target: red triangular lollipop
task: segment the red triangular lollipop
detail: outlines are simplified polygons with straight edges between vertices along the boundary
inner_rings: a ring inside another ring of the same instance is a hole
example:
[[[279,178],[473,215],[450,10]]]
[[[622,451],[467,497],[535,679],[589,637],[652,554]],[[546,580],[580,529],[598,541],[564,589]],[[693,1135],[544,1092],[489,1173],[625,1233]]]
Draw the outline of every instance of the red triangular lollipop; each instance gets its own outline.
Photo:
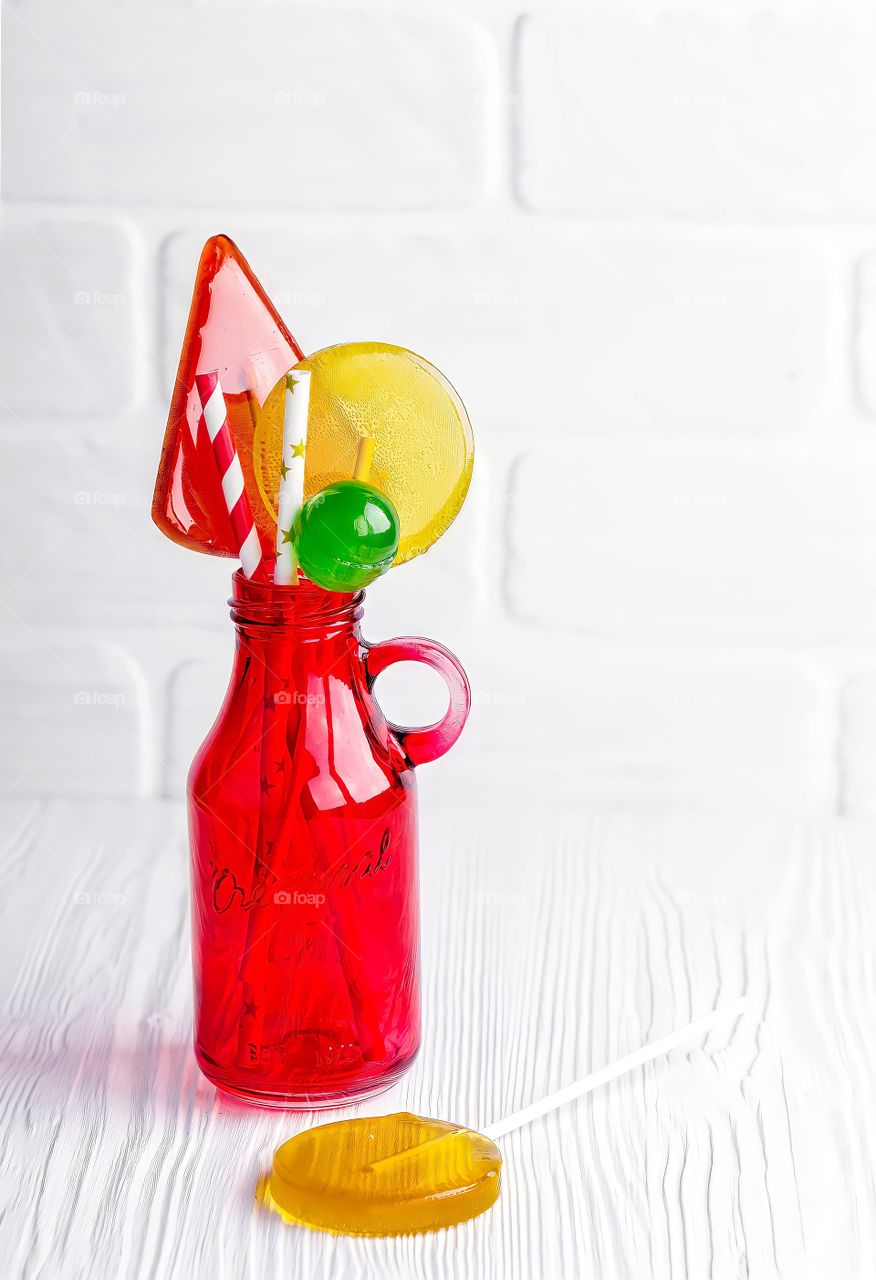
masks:
[[[201,409],[195,386],[195,374],[217,371],[225,396],[229,423],[242,467],[246,491],[255,512],[264,512],[253,473],[253,434],[256,410],[283,375],[302,358],[303,354],[232,240],[221,234],[207,241],[201,256],[161,456],[152,507],[153,520],[165,534],[182,545],[207,553],[236,556],[239,550],[225,504],[211,444],[203,425],[199,428]],[[265,551],[273,555],[272,527],[269,522],[259,530]]]

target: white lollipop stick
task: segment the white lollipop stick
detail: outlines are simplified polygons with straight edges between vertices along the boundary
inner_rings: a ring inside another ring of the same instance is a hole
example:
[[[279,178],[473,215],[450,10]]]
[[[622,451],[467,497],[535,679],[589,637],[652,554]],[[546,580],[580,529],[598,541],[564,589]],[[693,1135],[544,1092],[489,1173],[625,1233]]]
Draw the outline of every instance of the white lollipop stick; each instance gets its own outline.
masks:
[[[609,1065],[478,1131],[482,1135],[494,1141],[577,1099],[682,1045],[700,1040],[717,1024],[737,1017],[750,1008],[750,997],[743,996],[734,1001],[660,1039],[651,1042],[634,1052]],[[423,1147],[447,1141],[455,1135],[450,1132],[382,1158],[369,1166],[371,1170],[385,1169],[389,1165],[401,1162]]]
[[[660,1039],[651,1042],[623,1058],[580,1079],[481,1130],[482,1134],[492,1140],[496,1140],[562,1106],[577,1099],[680,1046],[703,1038],[715,1025],[739,1016],[750,1007],[750,997],[744,996],[731,1003],[723,1006]]]
[[[297,581],[297,563],[291,536],[292,524],[303,503],[305,462],[311,373],[294,369],[287,373],[284,410],[284,424],[279,493],[274,583],[288,585]]]

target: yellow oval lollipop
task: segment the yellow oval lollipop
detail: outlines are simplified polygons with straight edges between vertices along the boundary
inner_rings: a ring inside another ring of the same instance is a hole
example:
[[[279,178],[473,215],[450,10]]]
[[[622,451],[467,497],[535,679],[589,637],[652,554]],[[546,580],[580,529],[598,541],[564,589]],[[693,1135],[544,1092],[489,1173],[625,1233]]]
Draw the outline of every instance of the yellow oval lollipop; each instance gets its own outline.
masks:
[[[460,510],[469,487],[473,464],[473,439],[469,419],[457,392],[437,369],[412,351],[385,343],[361,342],[329,347],[302,360],[297,367],[311,371],[311,394],[305,465],[305,498],[310,497],[328,484],[352,477],[361,439],[374,439],[374,451],[369,481],[389,498],[399,515],[400,539],[395,563],[401,563],[427,550],[447,529]],[[269,395],[259,414],[254,437],[254,472],[268,517],[275,522],[282,448],[285,385],[282,380]]]
[[[259,1189],[263,1203],[292,1222],[338,1234],[377,1236],[424,1232],[460,1223],[485,1211],[497,1200],[500,1186],[501,1156],[491,1140],[469,1129],[405,1112],[388,1116],[360,1117],[307,1129],[278,1148],[269,1180]]]

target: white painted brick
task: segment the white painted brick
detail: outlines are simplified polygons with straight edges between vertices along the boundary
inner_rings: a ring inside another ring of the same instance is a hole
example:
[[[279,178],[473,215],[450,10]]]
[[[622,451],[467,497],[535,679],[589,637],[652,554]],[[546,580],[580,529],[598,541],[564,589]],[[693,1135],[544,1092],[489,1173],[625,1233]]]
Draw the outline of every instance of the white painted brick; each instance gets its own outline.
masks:
[[[518,27],[516,99],[518,103],[519,189],[524,202],[539,210],[578,210],[594,216],[705,215],[709,217],[871,215],[876,211],[876,171],[871,161],[876,145],[876,16],[863,5],[853,13],[834,3],[806,11],[742,13],[716,12],[718,5],[681,13],[630,11],[619,6],[601,6],[582,14],[543,12],[526,17]]]
[[[124,652],[112,644],[67,634],[54,627],[0,626],[0,666],[4,712],[4,729],[0,751],[0,792],[5,797],[43,794],[132,795],[142,793],[145,737],[143,685],[136,666]]]
[[[855,335],[856,385],[862,406],[872,415],[876,415],[876,253],[866,254],[858,266],[856,281]]]
[[[833,740],[824,730],[825,708],[818,682],[804,665],[744,658],[608,649],[553,630],[550,634],[532,633],[494,618],[489,624],[456,636],[455,646],[472,680],[472,713],[460,741],[444,759],[418,771],[426,809],[434,793],[452,800],[471,795],[526,795],[531,803],[554,802],[598,808],[709,808],[822,813],[833,803],[831,760]],[[438,683],[390,681],[389,673],[376,684],[376,695],[388,714],[404,723],[428,723],[441,715],[446,704]]]
[[[594,807],[669,808],[679,807],[826,812],[834,799],[829,782],[832,742],[823,731],[818,685],[802,667],[753,660],[654,653],[629,655],[584,647],[552,632],[533,634],[524,641],[506,628],[494,626],[481,647],[465,646],[475,701],[467,730],[442,767],[460,781],[503,780],[508,789]]]
[[[205,635],[201,637],[198,651],[193,653],[173,671],[167,687],[167,739],[161,762],[162,794],[179,798],[185,797],[188,771],[195,754],[217,716],[228,686],[233,653],[233,630],[230,622],[227,636]]]
[[[532,226],[445,235],[440,230],[413,234],[375,227],[318,232],[286,226],[273,230],[246,225],[236,228],[237,238],[306,352],[340,341],[373,337],[414,348],[437,364],[459,389],[476,427],[512,424],[536,431],[722,434],[796,432],[820,415],[829,392],[827,366],[831,315],[826,264],[820,251],[799,240],[719,235],[611,234]],[[165,388],[172,386],[198,254],[209,227],[205,221],[202,232],[171,237],[162,254],[163,373]]]
[[[5,92],[23,126],[7,130],[3,186],[7,196],[60,201],[166,203],[218,208],[379,209],[463,206],[478,198],[483,182],[487,101],[494,88],[494,55],[486,36],[471,23],[439,14],[370,13],[300,6],[182,6],[158,2],[138,7],[75,2],[59,6],[47,0],[28,4],[26,16],[11,10],[4,37]]]
[[[0,233],[0,267],[7,304],[0,316],[0,414],[14,422],[41,415],[94,418],[120,412],[132,400],[134,375],[134,312],[137,302],[132,274],[132,257],[129,239],[119,227],[98,222],[63,221],[56,218],[24,216],[7,207],[4,211]]]
[[[150,505],[164,421],[155,423],[155,448],[144,453],[127,446],[82,440],[74,433],[40,434],[38,442],[10,435],[4,442],[5,473],[16,480],[4,488],[5,535],[0,546],[0,575],[6,588],[0,598],[0,620],[56,625],[66,622],[99,628],[110,625],[137,626],[225,625],[233,561],[198,555],[170,543],[151,521]]]
[[[842,812],[854,815],[873,815],[876,811],[876,672],[866,671],[851,679],[842,690],[840,711],[841,715],[840,760],[841,788],[840,803]]]
[[[593,634],[675,638],[851,640],[876,637],[876,464],[871,457],[815,453],[719,451],[697,455],[651,449],[566,452],[562,468],[556,464],[560,446],[544,440],[541,453],[522,459],[515,477],[516,501],[508,527],[513,556],[508,573],[509,601],[516,616],[542,626],[574,627]]]

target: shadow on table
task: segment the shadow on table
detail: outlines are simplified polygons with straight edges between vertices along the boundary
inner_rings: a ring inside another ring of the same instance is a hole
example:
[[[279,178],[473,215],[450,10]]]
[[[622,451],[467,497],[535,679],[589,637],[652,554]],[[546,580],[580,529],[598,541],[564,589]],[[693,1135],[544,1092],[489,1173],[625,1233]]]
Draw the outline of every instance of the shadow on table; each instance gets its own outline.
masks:
[[[7,1045],[0,1053],[0,1074],[9,1093],[19,1092],[29,1109],[42,1108],[52,1112],[95,1105],[131,1109],[136,1113],[164,1114],[170,1110],[228,1111],[227,1101],[201,1074],[195,1061],[190,1040],[164,1040],[151,1033],[135,1044],[120,1042],[107,1033],[105,1027],[79,1027],[60,1036],[57,1028],[36,1029],[23,1023],[18,1029],[7,1026]]]
[[[151,1028],[135,1045],[114,1039],[103,1025],[90,1030],[80,1024],[61,1035],[56,1028],[38,1028],[23,1020],[17,1025],[6,1024],[6,1047],[0,1051],[0,1076],[8,1093],[32,1110],[41,1108],[52,1114],[67,1110],[99,1107],[125,1110],[152,1118],[172,1112],[206,1112],[217,1120],[239,1125],[242,1119],[258,1117],[265,1119],[284,1117],[294,1130],[316,1122],[326,1113],[303,1110],[264,1108],[245,1102],[218,1089],[202,1075],[196,1063],[190,1039],[163,1039]]]

